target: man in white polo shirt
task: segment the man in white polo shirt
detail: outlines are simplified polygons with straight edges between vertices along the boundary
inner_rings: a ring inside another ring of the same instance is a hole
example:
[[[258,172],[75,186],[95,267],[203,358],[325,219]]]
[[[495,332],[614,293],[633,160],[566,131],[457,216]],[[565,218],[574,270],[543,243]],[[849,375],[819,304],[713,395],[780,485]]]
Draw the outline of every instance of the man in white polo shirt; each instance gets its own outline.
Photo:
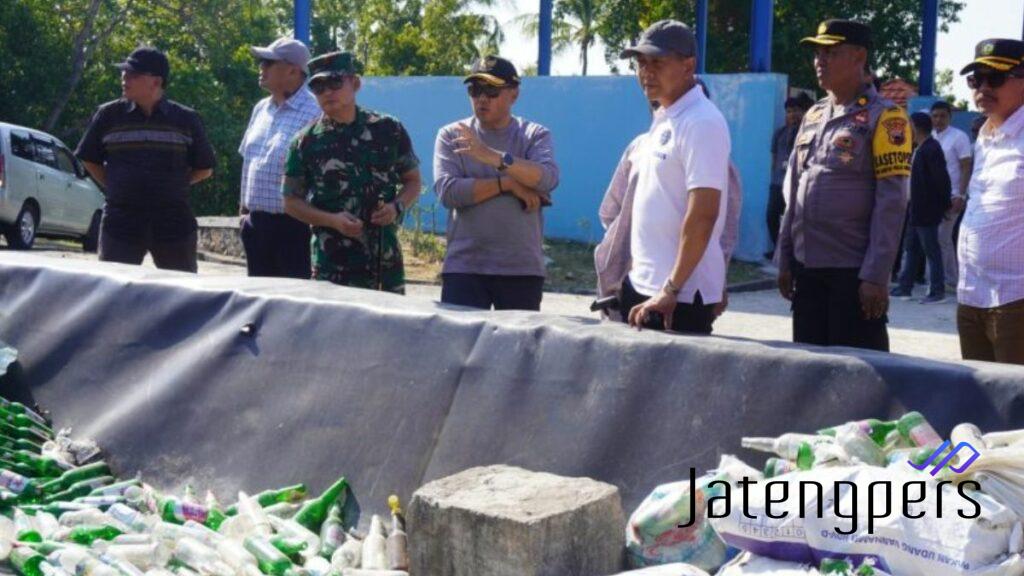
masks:
[[[696,42],[692,31],[679,21],[662,20],[646,29],[636,46],[625,49],[620,56],[634,58],[639,82],[648,101],[658,103],[649,131],[639,138],[630,156],[631,172],[637,181],[633,203],[630,245],[631,268],[620,293],[620,303],[630,325],[702,334],[711,334],[715,304],[721,300],[725,282],[725,266],[720,241],[726,215],[730,149],[728,128],[723,116],[704,94],[695,79]]]

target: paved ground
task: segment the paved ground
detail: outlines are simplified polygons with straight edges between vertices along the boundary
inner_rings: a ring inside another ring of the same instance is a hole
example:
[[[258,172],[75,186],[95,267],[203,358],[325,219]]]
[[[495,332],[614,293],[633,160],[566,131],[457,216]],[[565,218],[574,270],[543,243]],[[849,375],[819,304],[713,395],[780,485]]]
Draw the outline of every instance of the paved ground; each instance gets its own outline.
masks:
[[[941,360],[958,360],[960,356],[955,324],[955,302],[951,299],[945,303],[936,305],[921,305],[915,302],[894,300],[890,314],[890,338],[893,352]],[[728,311],[715,322],[715,334],[758,340],[791,340],[791,326],[788,305],[774,290],[732,294]],[[541,311],[563,315],[596,317],[588,308],[593,297],[554,293],[545,293]],[[42,256],[65,258],[96,258],[91,254],[86,254],[66,243],[40,240],[34,252]],[[199,274],[218,275],[245,275],[245,269],[239,266],[214,262],[200,261]],[[437,300],[440,294],[440,286],[413,285],[407,290],[410,297]],[[7,249],[5,244],[0,244],[0,250]],[[146,265],[152,266],[152,262],[147,258]]]

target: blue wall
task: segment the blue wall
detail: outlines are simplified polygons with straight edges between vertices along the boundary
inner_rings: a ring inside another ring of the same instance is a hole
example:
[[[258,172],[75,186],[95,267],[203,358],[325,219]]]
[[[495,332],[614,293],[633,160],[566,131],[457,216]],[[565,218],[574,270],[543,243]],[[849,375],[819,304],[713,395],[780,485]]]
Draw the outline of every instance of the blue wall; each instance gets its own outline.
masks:
[[[547,236],[597,242],[602,236],[597,210],[613,170],[627,144],[650,125],[650,114],[634,77],[526,77],[514,113],[547,126],[553,134],[557,161],[561,169],[561,184],[554,194],[554,206],[545,212],[545,228]],[[768,245],[764,221],[770,166],[770,141],[774,128],[782,122],[786,77],[776,74],[705,75],[712,97],[729,122],[733,146],[733,157],[743,176],[744,202],[737,258],[757,261]],[[460,78],[448,77],[366,77],[359,99],[363,105],[397,116],[410,132],[416,152],[421,159],[424,182],[431,183],[434,140],[439,127],[470,115],[470,105]],[[421,199],[421,204],[436,204],[436,196],[431,190]],[[438,220],[443,227],[443,213]]]

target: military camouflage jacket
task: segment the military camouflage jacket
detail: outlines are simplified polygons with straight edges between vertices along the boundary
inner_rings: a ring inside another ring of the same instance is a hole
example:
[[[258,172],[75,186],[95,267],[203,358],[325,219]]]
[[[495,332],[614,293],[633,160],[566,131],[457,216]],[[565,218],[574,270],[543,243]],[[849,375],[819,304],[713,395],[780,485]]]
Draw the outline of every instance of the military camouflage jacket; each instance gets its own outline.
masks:
[[[327,212],[347,212],[364,221],[363,235],[359,238],[350,238],[333,229],[314,226],[312,243],[313,278],[355,287],[377,288],[379,283],[385,291],[404,293],[404,271],[396,224],[380,227],[370,224],[370,216],[380,202],[392,202],[399,193],[403,174],[418,167],[419,163],[406,130],[398,120],[373,111],[357,107],[356,119],[350,124],[339,124],[325,115],[296,134],[290,146],[286,161],[283,194],[302,198],[314,207]]]
[[[809,268],[858,268],[860,280],[887,285],[898,250],[906,208],[911,151],[911,126],[904,111],[878,95],[874,87],[867,87],[863,93],[847,106],[834,105],[830,97],[821,100],[805,114],[790,157],[784,191],[787,203],[779,238],[780,270],[788,271],[795,260]]]

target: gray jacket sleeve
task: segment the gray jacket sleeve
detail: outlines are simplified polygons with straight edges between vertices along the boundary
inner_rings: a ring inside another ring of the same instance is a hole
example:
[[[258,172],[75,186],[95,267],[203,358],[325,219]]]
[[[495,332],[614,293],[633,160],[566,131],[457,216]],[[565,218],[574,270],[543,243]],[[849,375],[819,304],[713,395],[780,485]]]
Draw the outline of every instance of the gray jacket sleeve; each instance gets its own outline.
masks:
[[[539,192],[549,193],[555,189],[559,182],[559,168],[555,162],[552,138],[548,129],[539,126],[532,135],[529,146],[526,152],[526,159],[539,164],[542,168],[543,174],[536,188]]]
[[[434,189],[444,207],[448,209],[468,207],[473,205],[473,188],[475,179],[463,177],[462,160],[454,151],[453,135],[442,128],[438,133],[435,143],[433,164],[434,180]]]
[[[905,216],[907,192],[909,178],[905,176],[893,176],[876,180],[875,200],[871,218],[869,242],[868,248],[858,276],[861,280],[887,286],[900,244],[900,239]]]
[[[791,272],[791,266],[794,255],[792,232],[793,208],[796,202],[796,194],[800,176],[798,172],[796,147],[794,146],[790,156],[785,178],[783,184],[783,192],[786,204],[780,227],[775,256],[777,266],[781,274]]]

